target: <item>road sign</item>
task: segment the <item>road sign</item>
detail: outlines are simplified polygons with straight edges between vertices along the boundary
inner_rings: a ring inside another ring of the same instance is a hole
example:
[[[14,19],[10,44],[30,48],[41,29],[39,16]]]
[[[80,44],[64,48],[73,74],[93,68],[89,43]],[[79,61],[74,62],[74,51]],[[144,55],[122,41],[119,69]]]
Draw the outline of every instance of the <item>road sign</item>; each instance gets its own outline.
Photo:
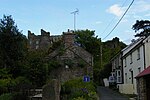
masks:
[[[86,82],[90,82],[90,77],[86,75],[83,77],[83,81]]]

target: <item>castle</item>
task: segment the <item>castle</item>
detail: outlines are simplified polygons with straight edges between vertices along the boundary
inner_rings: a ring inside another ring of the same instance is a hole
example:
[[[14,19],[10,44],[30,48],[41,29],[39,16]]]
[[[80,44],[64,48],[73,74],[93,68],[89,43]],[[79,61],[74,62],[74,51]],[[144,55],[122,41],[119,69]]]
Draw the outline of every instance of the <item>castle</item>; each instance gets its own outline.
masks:
[[[46,58],[49,62],[55,61],[55,62],[59,63],[59,65],[57,69],[50,72],[50,74],[51,78],[58,79],[62,82],[64,82],[71,79],[78,77],[82,77],[85,75],[89,75],[91,79],[93,76],[93,56],[88,52],[78,45],[75,40],[76,34],[72,31],[68,30],[67,32],[63,32],[63,34],[62,35],[54,36],[50,36],[50,33],[45,31],[42,28],[41,30],[41,35],[35,35],[29,31],[28,32],[29,45],[31,50],[42,49],[47,48],[55,42],[59,41],[60,40],[62,41],[60,45],[53,51],[48,54]]]
[[[30,32],[32,31],[28,31],[28,35],[29,47],[30,50],[43,49],[48,49],[49,46],[53,44],[53,43],[58,41],[62,39],[62,36],[60,35],[50,36],[50,32],[46,32],[45,30],[41,29],[41,35],[36,35],[33,33]]]

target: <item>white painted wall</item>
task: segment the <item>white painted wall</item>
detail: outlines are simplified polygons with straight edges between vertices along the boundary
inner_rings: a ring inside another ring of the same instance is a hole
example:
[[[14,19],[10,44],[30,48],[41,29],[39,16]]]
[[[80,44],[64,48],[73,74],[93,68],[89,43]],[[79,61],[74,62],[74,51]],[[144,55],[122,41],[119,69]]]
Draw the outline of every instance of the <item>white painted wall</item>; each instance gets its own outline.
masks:
[[[121,57],[121,53],[121,52],[117,54],[119,55],[117,55],[113,58],[111,62],[112,64],[112,73],[114,73],[115,80],[117,84],[118,84],[122,83],[123,79],[122,81],[123,77],[122,72],[122,64]]]
[[[143,48],[144,46],[142,45],[139,47],[140,51],[140,59],[138,59],[138,53],[137,49],[139,48],[134,48],[132,52],[131,50],[127,55],[128,56],[123,57],[123,63],[124,79],[124,84],[122,85],[122,89],[124,90],[121,91],[127,93],[125,94],[131,94],[129,93],[136,94],[137,94],[137,85],[135,77],[143,70],[144,70],[144,55]],[[132,86],[133,86],[133,90],[132,92],[132,88],[131,91],[125,90],[123,89],[128,89],[125,87],[130,87],[129,90],[131,87]],[[130,56],[132,53],[132,62],[131,64],[131,60]],[[128,48],[127,51],[129,51],[128,49],[132,50],[130,49],[132,48]],[[126,67],[125,64],[125,58],[126,60]],[[133,76],[132,78],[132,73],[130,72],[133,72]],[[133,78],[133,82],[132,84],[132,80]],[[137,43],[136,45],[138,45]],[[128,91],[128,93],[126,92]]]
[[[129,94],[134,94],[134,91],[133,84],[120,84],[119,87],[119,91],[120,93]]]
[[[143,41],[145,45],[145,59],[146,63],[145,61],[146,67],[150,66],[150,36]]]

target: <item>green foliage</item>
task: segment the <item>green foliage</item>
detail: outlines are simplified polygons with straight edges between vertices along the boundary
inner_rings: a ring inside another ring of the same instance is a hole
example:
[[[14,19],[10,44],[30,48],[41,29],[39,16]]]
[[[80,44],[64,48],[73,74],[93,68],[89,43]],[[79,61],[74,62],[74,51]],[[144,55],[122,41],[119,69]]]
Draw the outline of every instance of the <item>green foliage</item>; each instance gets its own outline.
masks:
[[[18,91],[19,92],[24,91],[30,88],[31,86],[31,84],[29,80],[24,77],[20,76],[21,77],[17,77],[16,79],[9,78],[5,79],[0,79],[0,94],[10,92],[16,91],[14,92]]]
[[[13,100],[13,95],[10,93],[7,93],[0,95],[0,100]]]
[[[26,95],[19,93],[15,92],[17,93],[7,93],[0,95],[0,100],[29,100],[26,96]]]
[[[11,79],[9,78],[7,79],[0,79],[0,94],[9,92],[8,89],[8,87],[10,84]]]
[[[83,80],[81,79],[74,79],[69,81],[68,81],[63,84],[61,90],[61,95],[66,98],[61,99],[63,100],[67,100],[65,99],[70,100],[74,99],[72,100],[77,100],[78,97],[78,99],[80,98],[82,100],[95,100],[96,98],[96,92],[95,92],[96,90],[92,82],[83,82]]]
[[[1,58],[0,65],[1,63],[0,67],[1,66],[5,67],[4,66],[8,68],[9,67],[11,67],[11,73],[15,73],[16,74],[18,73],[17,68],[18,70],[17,65],[17,63],[16,62],[20,60],[25,56],[25,52],[27,51],[27,40],[26,38],[17,27],[17,25],[15,25],[15,23],[11,16],[6,16],[4,15],[3,19],[0,20],[0,54]]]
[[[93,69],[94,71],[94,76],[95,82],[99,84],[99,85],[103,84],[101,82],[103,77],[104,78],[109,77],[111,71],[111,67],[112,69],[110,62],[111,64],[110,60],[121,50],[126,47],[126,43],[125,45],[124,43],[119,41],[119,37],[118,39],[117,37],[113,39],[102,43],[102,64],[99,62],[95,62],[94,66],[95,65],[96,66],[100,64],[101,64],[101,66],[98,70],[98,67],[97,67]]]
[[[82,60],[80,58],[78,65],[78,67],[83,68],[85,67],[86,63]]]
[[[94,56],[97,56],[99,54],[101,41],[96,35],[95,37],[95,31],[91,31],[87,29],[88,30],[80,30],[76,31],[77,37],[76,38],[76,42],[82,45],[80,46],[84,48]]]
[[[86,100],[83,96],[81,97],[73,98],[73,100]]]
[[[49,53],[50,53],[55,50],[60,46],[62,45],[62,41],[60,40],[56,42],[55,42],[49,47],[48,52]]]
[[[139,20],[141,21],[137,20],[136,22],[132,27],[133,31],[134,29],[136,33],[135,37],[141,37],[146,36],[146,37],[150,35],[150,21],[148,20]]]
[[[72,67],[74,63],[73,62],[71,59],[66,59],[64,62],[64,64],[70,66],[68,67]]]
[[[100,77],[97,75],[99,75],[98,71],[99,73],[101,66],[102,68],[102,64],[100,63],[101,57],[99,56],[101,56],[100,52],[102,43],[101,44],[101,39],[96,36],[95,35],[95,31],[91,31],[87,29],[88,30],[80,30],[76,31],[77,36],[76,38],[76,42],[80,44],[81,46],[82,47],[86,50],[93,55],[94,59],[94,64],[93,69],[94,73],[93,71],[94,77],[94,82],[98,81],[98,79],[96,78]],[[85,64],[80,63],[81,67]],[[98,72],[95,72],[96,71]]]
[[[11,84],[15,84],[11,87],[15,89],[15,91],[19,91],[18,92],[27,90],[28,89],[31,87],[31,83],[27,78],[20,76],[16,78],[17,79],[12,80]]]
[[[9,72],[7,68],[1,68],[0,71],[0,79],[6,79],[11,77],[11,74],[7,73]]]
[[[53,70],[58,68],[62,66],[60,62],[56,60],[52,60],[48,62],[47,61],[48,69],[48,73],[49,73]]]
[[[109,77],[112,70],[112,66],[111,63],[109,63],[105,65],[104,66],[100,71],[100,75],[98,75],[102,78],[108,78]]]
[[[40,87],[46,83],[47,71],[47,66],[45,66],[44,58],[46,54],[47,53],[41,50],[38,51],[39,50],[34,51],[29,51],[27,55],[27,59],[28,58],[26,63],[27,63],[25,70],[26,70],[25,73],[29,73],[24,76],[27,77],[32,83],[35,87],[38,86]]]

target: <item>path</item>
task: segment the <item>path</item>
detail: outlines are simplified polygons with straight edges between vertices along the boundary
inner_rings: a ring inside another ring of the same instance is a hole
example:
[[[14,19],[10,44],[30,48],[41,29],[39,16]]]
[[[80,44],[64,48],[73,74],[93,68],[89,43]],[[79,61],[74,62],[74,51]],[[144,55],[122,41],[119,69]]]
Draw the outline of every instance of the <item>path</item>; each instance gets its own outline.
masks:
[[[108,88],[100,86],[98,86],[97,90],[100,97],[100,100],[129,100],[129,99],[114,91]]]

